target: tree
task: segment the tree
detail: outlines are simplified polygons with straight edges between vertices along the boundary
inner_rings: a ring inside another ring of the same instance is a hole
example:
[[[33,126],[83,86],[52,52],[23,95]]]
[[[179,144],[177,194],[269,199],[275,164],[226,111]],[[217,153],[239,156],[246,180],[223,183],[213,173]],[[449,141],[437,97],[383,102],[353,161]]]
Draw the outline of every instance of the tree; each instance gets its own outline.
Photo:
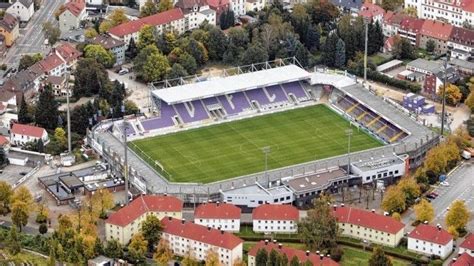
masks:
[[[132,236],[130,243],[128,246],[128,252],[130,257],[134,262],[137,261],[143,261],[145,258],[145,254],[147,250],[147,246],[148,244],[144,237],[141,233],[137,233]]]
[[[369,265],[372,266],[389,266],[393,265],[391,260],[385,254],[382,248],[378,247],[374,247],[372,255],[369,260]]]
[[[154,246],[158,243],[162,229],[163,229],[162,225],[160,221],[156,216],[152,215],[147,215],[147,216],[141,225],[141,232],[147,241],[148,243],[148,249],[150,252],[154,250]]]
[[[10,254],[15,255],[21,252],[21,244],[17,229],[15,225],[12,225],[8,234],[7,249],[8,250]]]
[[[113,26],[112,22],[109,20],[105,20],[101,22],[99,26],[99,32],[101,33],[105,33],[109,31]]]
[[[31,116],[28,104],[27,104],[24,96],[23,95],[20,105],[18,115],[18,122],[22,124],[28,124],[32,122],[32,116]]]
[[[399,212],[399,213],[405,210],[406,209],[406,205],[405,196],[402,190],[397,186],[390,186],[384,196],[381,206],[383,210],[389,212],[389,213],[394,212]]]
[[[345,44],[343,40],[339,38],[336,44],[335,57],[335,61],[334,63],[335,67],[340,68],[344,66],[345,64],[346,59],[345,56]]]
[[[290,262],[290,266],[300,266],[299,260],[297,256],[295,256],[297,255],[293,256]]]
[[[267,253],[266,249],[261,249],[257,251],[256,257],[255,259],[256,265],[267,265],[268,259],[268,251]]]
[[[193,39],[190,39],[186,46],[184,50],[188,53],[193,57],[195,58],[196,62],[200,65],[202,65],[206,63],[208,59],[208,53],[206,49],[202,43],[197,41]]]
[[[450,206],[448,213],[446,215],[445,221],[447,226],[449,227],[453,226],[458,231],[464,228],[469,220],[470,214],[468,209],[466,206],[464,201],[459,200],[455,200]]]
[[[447,230],[449,234],[451,234],[455,240],[459,237],[459,233],[457,229],[456,230],[455,226],[449,226]]]
[[[199,262],[195,260],[195,259],[192,254],[188,251],[183,258],[182,262],[181,260],[181,265],[186,266],[198,266],[199,264]]]
[[[414,50],[412,46],[408,40],[404,38],[400,38],[399,36],[395,36],[394,39],[394,45],[392,51],[392,55],[397,59],[412,59],[415,57]]]
[[[325,43],[323,47],[323,60],[326,65],[330,67],[335,67],[336,49],[337,43],[339,39],[339,38],[336,33],[331,33],[326,39]]]
[[[268,55],[261,45],[257,44],[253,44],[246,50],[245,51],[242,56],[241,63],[243,65],[248,65],[256,63],[264,62],[268,60]]]
[[[197,63],[194,57],[187,53],[188,52],[184,52],[179,56],[178,61],[178,63],[185,68],[187,73],[190,75],[194,75],[196,73],[197,69]]]
[[[105,218],[106,218],[106,211],[107,211],[114,207],[114,197],[112,193],[107,189],[98,189],[92,196],[91,200],[94,207],[96,209],[100,210],[100,216],[98,217]]]
[[[107,95],[110,88],[110,81],[108,75],[104,66],[98,63],[95,59],[91,58],[83,58],[78,61],[74,75],[75,79],[74,84],[73,94],[77,97],[85,96],[89,97],[95,94],[99,94],[103,98],[108,98]]]
[[[219,18],[220,26],[222,30],[225,30],[233,26],[234,26],[235,15],[232,9],[228,9],[221,13],[221,14]]]
[[[227,38],[223,32],[219,29],[214,27],[209,32],[209,37],[207,43],[206,42],[209,58],[211,60],[222,60],[222,58],[225,52],[228,45],[228,41]]]
[[[102,45],[90,44],[84,48],[84,56],[87,58],[91,58],[95,59],[98,63],[102,64],[104,67],[108,68],[112,67],[115,63],[115,57],[112,52],[105,49]]]
[[[39,224],[46,223],[48,223],[47,222],[49,215],[49,211],[46,205],[44,204],[39,204],[37,207],[37,216],[35,221]]]
[[[329,1],[322,0],[310,0],[306,5],[306,9],[310,15],[312,21],[314,25],[320,24],[320,23],[324,25],[333,21],[338,17],[339,17],[339,11],[337,7]]]
[[[25,186],[21,186],[16,189],[11,197],[11,201],[12,205],[14,202],[20,201],[25,202],[28,206],[32,206],[33,204],[33,196],[32,196],[30,191]]]
[[[368,54],[374,54],[380,51],[384,44],[384,37],[382,28],[377,20],[374,24],[373,22],[368,25],[368,39],[370,40],[368,43]]]
[[[140,50],[150,45],[156,44],[155,43],[155,29],[154,27],[149,25],[146,25],[142,27],[139,32],[139,36],[137,46],[139,50]]]
[[[47,233],[48,232],[48,228],[46,224],[47,223],[42,223],[40,224],[38,229],[40,234],[43,235]]]
[[[134,65],[134,69],[136,73],[140,76],[143,76],[144,68],[145,63],[146,63],[148,58],[153,54],[159,54],[160,52],[156,46],[157,45],[152,44],[147,46],[140,50],[138,54],[134,59],[133,61]]]
[[[61,33],[60,28],[55,26],[50,22],[45,22],[43,25],[43,29],[46,39],[48,39],[48,42],[50,46],[52,46],[59,40]]]
[[[171,10],[173,7],[173,2],[170,0],[161,0],[159,3],[158,8],[159,12],[163,12],[169,10]]]
[[[233,266],[247,266],[247,264],[241,259],[240,258],[236,259],[233,263]],[[284,266],[288,265],[288,260],[286,263],[282,263],[279,265],[286,265]]]
[[[30,208],[25,202],[21,201],[17,200],[19,201],[14,201],[11,206],[12,215],[11,217],[13,224],[18,227],[21,232],[22,228],[27,224],[29,216]]]
[[[387,11],[394,11],[401,7],[403,4],[403,0],[391,0],[389,1],[383,1],[382,4],[382,8]]]
[[[427,221],[428,223],[432,221],[434,218],[435,212],[434,214],[434,209],[431,203],[424,199],[422,199],[419,203],[414,206],[414,210],[416,215],[416,219],[421,222],[423,222]]]
[[[395,212],[393,213],[392,214],[392,218],[393,218],[398,221],[401,221],[401,217],[400,213],[396,212]]]
[[[44,143],[42,139],[40,138],[36,143],[36,151],[40,153],[44,153]]]
[[[449,104],[453,105],[457,105],[460,101],[462,97],[462,94],[458,86],[450,83],[448,84],[447,85],[445,91],[446,102]],[[441,85],[438,91],[438,96],[442,98],[443,92],[443,85]]]
[[[155,4],[153,0],[147,0],[143,6],[140,11],[140,16],[143,17],[154,15],[154,14],[158,13],[159,9],[157,5]]]
[[[319,27],[314,26],[310,26],[306,32],[304,42],[305,47],[312,52],[313,52],[320,49],[320,43],[321,31]]]
[[[467,97],[464,103],[471,109],[471,112],[474,112],[474,86],[471,86],[470,92]]]
[[[435,48],[436,45],[434,40],[433,39],[429,39],[426,44],[426,48],[427,52],[432,53],[434,52]]]
[[[268,264],[271,265],[277,265],[279,264],[280,256],[278,252],[274,249],[272,249],[268,257]]]
[[[168,263],[173,257],[173,253],[169,246],[169,242],[165,239],[161,239],[158,244],[157,248],[153,256],[154,261],[159,265],[168,265]]]
[[[10,209],[11,198],[13,194],[13,193],[11,185],[4,181],[0,181],[0,214],[4,215],[10,211],[9,207]]]
[[[8,158],[6,157],[6,153],[4,148],[2,147],[0,147],[0,169],[7,165],[9,162]],[[3,210],[1,206],[0,207],[0,214],[2,214]]]
[[[115,259],[124,257],[123,256],[123,248],[121,244],[116,239],[112,239],[107,241],[106,246],[104,250],[105,255],[109,257]]]
[[[169,67],[170,67],[167,58],[163,55],[159,53],[155,54],[153,54],[149,56],[143,67],[143,79],[147,82],[158,81],[164,78],[166,74]]]
[[[48,84],[44,87],[42,92],[40,93],[38,102],[36,106],[35,115],[35,120],[37,125],[44,128],[49,129],[55,129],[58,123],[58,119],[59,115],[58,110],[58,104],[55,99],[54,95],[52,91],[51,85]]]
[[[93,28],[87,28],[85,31],[85,36],[87,39],[91,39],[98,36],[98,32]]]
[[[411,177],[405,177],[401,179],[397,185],[404,194],[405,198],[405,201],[409,203],[409,204],[413,203],[415,199],[419,197],[421,194],[420,188],[415,179]]]
[[[221,264],[219,260],[219,256],[217,252],[216,251],[212,249],[208,249],[205,260],[205,266],[220,266]]]
[[[26,69],[38,62],[42,60],[43,58],[42,54],[38,53],[37,54],[31,55],[27,54],[22,56],[20,59],[19,65],[18,68],[19,71],[22,70]]]
[[[298,224],[298,228],[301,238],[309,250],[319,250],[328,249],[336,246],[336,238],[338,230],[337,221],[333,214],[329,204],[331,203],[329,196],[323,195],[314,201],[314,207],[308,211],[307,217],[303,218],[301,222]]]
[[[188,76],[188,74],[184,68],[184,67],[177,63],[176,62],[168,72],[166,75],[166,78],[169,79],[174,79],[182,77]]]
[[[125,10],[122,8],[117,8],[112,11],[112,13],[106,18],[110,20],[112,27],[122,24],[129,21],[125,13]]]
[[[54,134],[54,138],[58,143],[60,145],[61,149],[62,150],[66,149],[67,145],[67,141],[66,134],[63,128],[58,127],[57,129],[56,127]]]
[[[408,7],[404,8],[402,12],[408,16],[416,18],[417,16],[417,8],[412,6],[410,7]]]

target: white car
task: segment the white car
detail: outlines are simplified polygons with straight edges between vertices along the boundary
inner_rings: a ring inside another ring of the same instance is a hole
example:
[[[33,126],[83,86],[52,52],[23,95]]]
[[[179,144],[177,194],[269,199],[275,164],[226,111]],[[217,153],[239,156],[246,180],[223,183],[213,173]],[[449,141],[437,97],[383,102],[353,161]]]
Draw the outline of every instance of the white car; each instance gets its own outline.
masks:
[[[449,186],[449,183],[446,181],[442,181],[444,182],[440,182],[440,185],[445,186]]]

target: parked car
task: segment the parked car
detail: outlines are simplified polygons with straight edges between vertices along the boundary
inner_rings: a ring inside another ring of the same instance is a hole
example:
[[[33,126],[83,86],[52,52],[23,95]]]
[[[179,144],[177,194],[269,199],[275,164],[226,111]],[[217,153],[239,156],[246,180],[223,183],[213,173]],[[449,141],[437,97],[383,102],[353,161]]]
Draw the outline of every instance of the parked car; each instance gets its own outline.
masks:
[[[449,186],[449,183],[446,181],[442,181],[444,182],[440,182],[441,187],[442,186],[447,186],[445,187]]]
[[[118,73],[120,75],[124,75],[129,73],[129,70],[125,68],[121,69]]]

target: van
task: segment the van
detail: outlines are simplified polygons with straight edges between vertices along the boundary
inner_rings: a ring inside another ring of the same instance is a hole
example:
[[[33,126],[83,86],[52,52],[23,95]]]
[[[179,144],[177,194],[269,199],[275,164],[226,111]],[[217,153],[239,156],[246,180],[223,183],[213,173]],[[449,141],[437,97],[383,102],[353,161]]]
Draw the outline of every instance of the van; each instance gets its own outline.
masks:
[[[461,153],[462,158],[466,159],[467,160],[471,159],[471,153],[469,151],[463,150],[462,155]]]

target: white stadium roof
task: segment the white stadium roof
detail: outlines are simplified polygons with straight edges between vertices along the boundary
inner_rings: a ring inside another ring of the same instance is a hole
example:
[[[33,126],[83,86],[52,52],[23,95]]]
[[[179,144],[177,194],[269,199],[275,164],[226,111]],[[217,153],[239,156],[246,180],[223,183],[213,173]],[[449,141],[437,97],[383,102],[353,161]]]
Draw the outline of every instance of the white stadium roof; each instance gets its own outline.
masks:
[[[284,66],[236,75],[232,76],[215,78],[208,80],[195,83],[191,83],[162,89],[157,89],[152,92],[154,96],[170,104],[172,104],[216,96],[263,87],[282,83],[307,79],[310,77],[310,73],[303,69],[295,65],[287,65]]]

